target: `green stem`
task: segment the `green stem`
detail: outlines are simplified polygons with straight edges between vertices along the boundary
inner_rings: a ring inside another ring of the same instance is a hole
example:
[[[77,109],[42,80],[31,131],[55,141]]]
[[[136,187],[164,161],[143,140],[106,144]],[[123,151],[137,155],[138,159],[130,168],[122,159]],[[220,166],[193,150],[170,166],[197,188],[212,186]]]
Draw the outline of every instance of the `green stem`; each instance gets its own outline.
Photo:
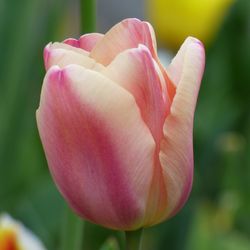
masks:
[[[90,33],[95,31],[96,29],[96,0],[80,0],[80,12],[81,30],[81,34]]]
[[[62,231],[61,246],[60,250],[81,250],[83,245],[84,233],[84,221],[77,216],[72,212],[70,208],[66,207],[63,224]]]
[[[125,232],[126,238],[126,250],[138,250],[142,249],[142,240],[143,228],[140,229],[135,231],[127,231]]]

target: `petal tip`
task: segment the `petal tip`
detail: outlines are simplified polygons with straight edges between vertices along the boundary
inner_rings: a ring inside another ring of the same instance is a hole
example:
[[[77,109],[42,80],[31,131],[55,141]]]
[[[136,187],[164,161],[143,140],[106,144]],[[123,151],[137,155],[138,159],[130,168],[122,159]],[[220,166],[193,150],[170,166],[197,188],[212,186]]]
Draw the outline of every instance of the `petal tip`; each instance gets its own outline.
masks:
[[[205,47],[203,43],[198,39],[194,37],[190,36],[188,37],[187,37],[184,43],[184,44],[188,44],[188,48],[190,48],[190,47],[195,50],[197,54],[198,51],[198,54],[196,55],[200,54],[200,58],[202,67],[202,73],[203,73],[205,66]]]
[[[144,51],[148,51],[149,53],[149,51],[148,47],[141,43],[139,44],[137,49]]]
[[[50,68],[47,73],[47,78],[48,82],[59,82],[61,78],[63,69],[61,69],[58,65],[54,65],[51,67]]]
[[[130,23],[141,23],[142,21],[140,19],[136,18],[127,18],[123,20],[122,19],[121,23],[126,24],[126,25]]]
[[[78,48],[80,48],[79,40],[73,38],[69,38],[63,41],[63,43],[64,43],[71,46]]]
[[[190,36],[188,36],[185,40],[183,44],[194,44],[199,46],[204,49],[204,45],[201,40],[198,39],[194,37]]]
[[[49,67],[48,63],[50,55],[52,42],[51,42],[49,43],[45,46],[45,47],[43,51],[44,64],[46,71],[47,71]]]

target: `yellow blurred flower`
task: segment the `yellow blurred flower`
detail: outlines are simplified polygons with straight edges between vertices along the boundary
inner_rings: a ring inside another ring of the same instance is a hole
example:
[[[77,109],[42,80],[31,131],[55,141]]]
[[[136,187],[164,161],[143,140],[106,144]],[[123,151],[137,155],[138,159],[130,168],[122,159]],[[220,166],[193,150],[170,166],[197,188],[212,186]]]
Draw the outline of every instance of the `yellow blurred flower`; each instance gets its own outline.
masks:
[[[153,23],[159,38],[163,44],[172,49],[177,49],[187,36],[195,36],[207,45],[212,41],[222,22],[228,9],[235,0],[148,0],[148,13],[149,17]]]

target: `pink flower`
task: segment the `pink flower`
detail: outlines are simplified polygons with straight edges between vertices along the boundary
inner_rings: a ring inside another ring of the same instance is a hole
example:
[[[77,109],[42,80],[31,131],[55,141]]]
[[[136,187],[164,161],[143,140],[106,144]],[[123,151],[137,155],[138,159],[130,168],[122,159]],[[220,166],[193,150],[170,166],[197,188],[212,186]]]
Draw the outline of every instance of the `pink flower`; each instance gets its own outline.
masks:
[[[37,113],[37,121],[40,135],[52,176],[60,191],[71,207],[82,217],[95,223],[114,229],[131,230],[156,224],[176,214],[185,203],[191,190],[193,173],[193,143],[192,138],[193,120],[197,97],[204,68],[205,54],[201,42],[194,38],[187,38],[176,56],[165,71],[157,56],[155,36],[151,24],[135,19],[127,19],[116,25],[104,35],[95,33],[84,35],[78,40],[69,38],[62,43],[55,43],[47,45],[44,51],[44,59],[47,72],[43,84],[40,103]]]

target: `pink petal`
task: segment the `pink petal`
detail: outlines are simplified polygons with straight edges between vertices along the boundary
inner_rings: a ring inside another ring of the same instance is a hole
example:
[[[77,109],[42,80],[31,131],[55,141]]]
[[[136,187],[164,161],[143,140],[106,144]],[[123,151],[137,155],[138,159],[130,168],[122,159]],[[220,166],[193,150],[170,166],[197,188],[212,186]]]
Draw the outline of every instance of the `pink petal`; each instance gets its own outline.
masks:
[[[155,59],[156,55],[156,45],[155,38],[152,27],[149,23],[140,21],[140,20],[133,18],[129,18],[131,19],[126,19],[116,25],[107,32],[102,39],[99,40],[96,45],[91,52],[90,55],[93,58],[98,62],[104,65],[108,65],[116,56],[116,55],[125,50],[131,48],[137,48],[139,44],[143,44],[148,47],[152,54]]]
[[[160,58],[157,58],[157,62],[164,78],[166,84],[165,88],[167,89],[167,97],[169,100],[170,104],[171,104],[176,93],[176,87],[174,83],[169,77],[168,73],[165,69],[163,65],[161,63],[159,59]]]
[[[183,69],[185,61],[184,60],[186,55],[187,49],[189,49],[190,44],[197,44],[203,47],[203,44],[197,39],[193,37],[188,37],[184,42],[181,47],[177,54],[173,59],[170,65],[168,66],[167,71],[168,74],[173,83],[177,86],[181,79],[182,75],[184,69]],[[202,77],[203,72],[202,70],[200,78]]]
[[[99,33],[92,33],[90,34],[86,34],[80,37],[79,40],[72,38],[67,39],[63,42],[74,47],[83,49],[84,50],[90,52],[96,44],[104,35]]]
[[[61,66],[59,67],[64,67],[71,64],[75,64],[80,65],[86,68],[98,71],[104,68],[103,67],[102,65],[97,63],[91,58],[89,56],[88,52],[85,51],[81,49],[78,49],[67,44],[61,43],[53,43],[55,44],[50,43],[45,47],[44,52],[44,61],[46,70],[48,70],[51,66],[56,65]]]
[[[139,48],[129,49],[119,54],[107,67],[102,73],[127,90],[135,97],[136,102],[140,109],[143,120],[149,128],[154,138],[156,144],[154,160],[154,172],[152,176],[150,191],[143,223],[147,226],[155,222],[160,222],[165,213],[167,205],[167,198],[166,189],[159,159],[160,141],[163,136],[163,125],[166,117],[169,112],[170,103],[166,93],[166,84],[158,64],[154,61],[148,48],[143,45],[139,45]]]
[[[118,55],[101,73],[105,75],[112,80],[130,92],[134,97],[138,106],[140,109],[143,119],[149,128],[157,144],[162,136],[162,129],[165,118],[170,106],[167,97],[165,85],[166,84],[159,68],[157,64],[152,57],[148,48],[140,44],[138,48],[126,50]]]
[[[141,226],[152,175],[155,145],[154,141],[148,129],[141,118],[139,110],[132,96],[122,88],[107,78],[93,71],[88,70],[76,65],[70,65],[62,70],[56,66],[50,68],[45,78],[41,96],[40,106],[37,112],[37,119],[39,131],[52,175],[64,197],[79,214],[87,219],[110,228],[129,229],[134,229]]]
[[[162,141],[160,156],[160,160],[167,187],[168,197],[168,208],[166,217],[172,216],[179,211],[184,204],[188,197],[192,186],[193,170],[193,120],[197,97],[204,69],[205,55],[203,46],[199,41],[193,38],[187,38],[185,42],[169,67],[168,70],[170,77],[175,83],[177,87],[175,96],[170,110],[170,114],[167,118],[164,125],[164,138]]]

